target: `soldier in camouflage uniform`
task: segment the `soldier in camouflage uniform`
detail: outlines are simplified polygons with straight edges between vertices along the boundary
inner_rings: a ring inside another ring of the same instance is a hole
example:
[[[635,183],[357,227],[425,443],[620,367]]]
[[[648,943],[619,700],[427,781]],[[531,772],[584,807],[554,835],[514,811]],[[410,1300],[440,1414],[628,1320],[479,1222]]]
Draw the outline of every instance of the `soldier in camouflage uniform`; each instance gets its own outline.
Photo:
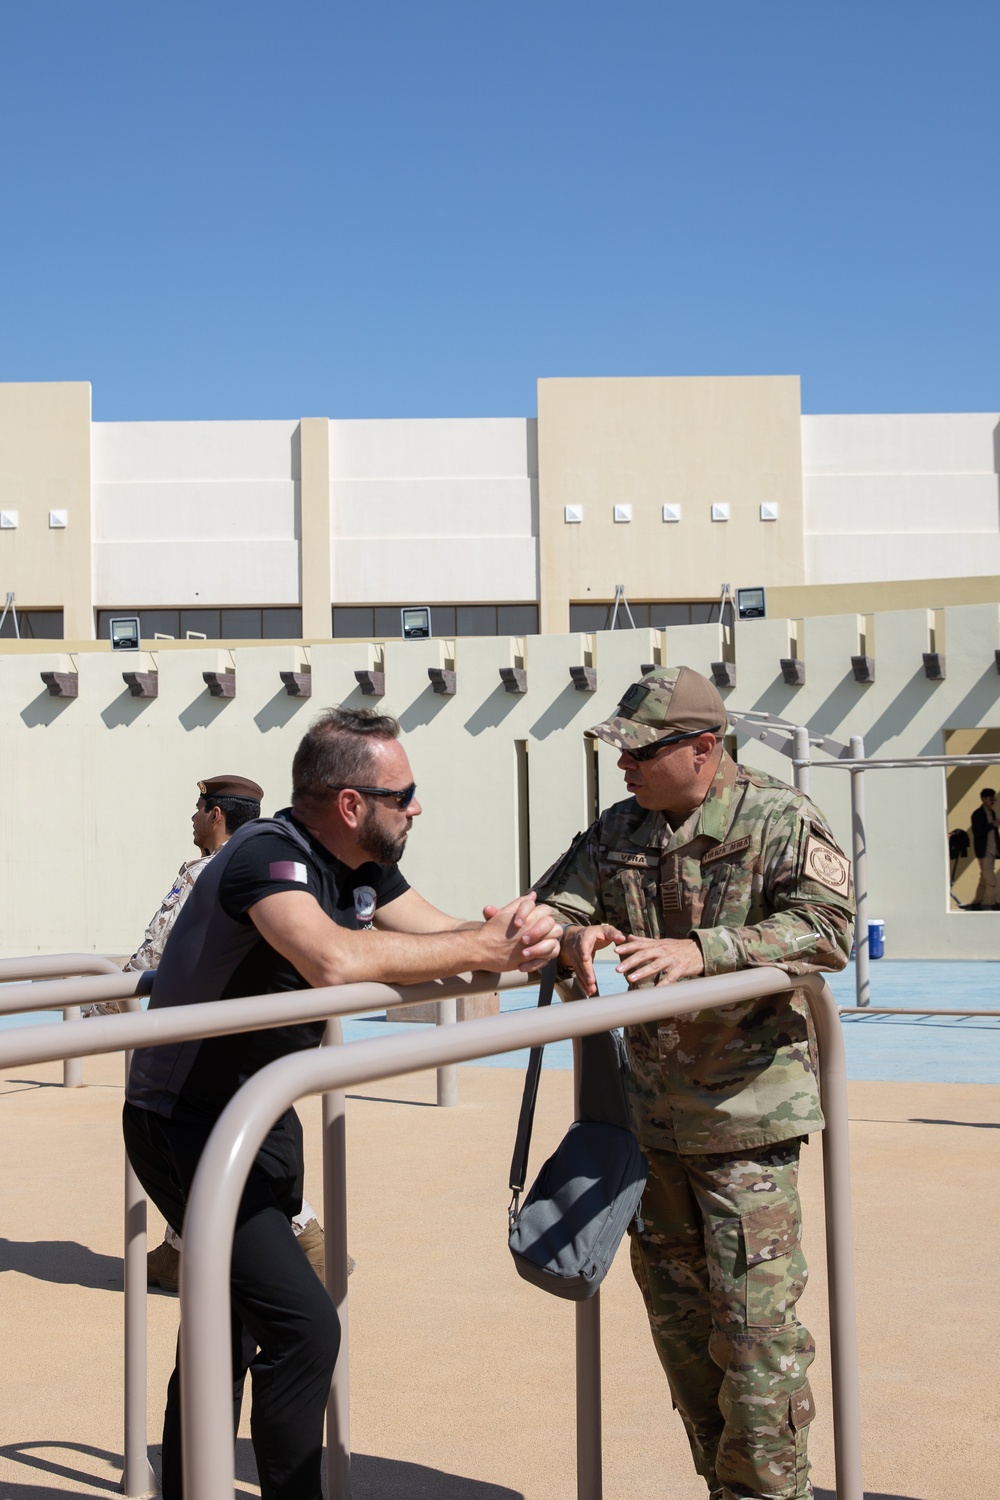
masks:
[[[814,1410],[807,1374],[815,1346],[794,1311],[806,1278],[796,1180],[801,1139],[822,1126],[811,1021],[803,996],[794,992],[627,1029],[633,1119],[650,1171],[632,1246],[633,1270],[646,1302],[654,1342],[690,1441],[696,1469],[706,1479],[712,1500],[800,1500],[811,1495],[805,1441]],[[629,797],[604,813],[537,884],[538,896],[568,920],[560,954],[589,995],[596,992],[593,953],[612,942],[630,987],[645,987],[760,965],[778,965],[794,974],[843,967],[850,951],[852,911],[850,865],[812,802],[773,777],[735,764],[720,744],[728,716],[719,693],[701,675],[682,667],[654,670],[628,690],[615,716],[586,733],[618,746]]]
[[[124,966],[125,971],[155,970],[160,962],[165,944],[181,907],[211,859],[241,825],[259,817],[263,790],[258,784],[243,777],[219,776],[198,782],[199,797],[192,819],[193,840],[200,851],[199,857],[182,864],[174,883],[147,927],[142,943]]]

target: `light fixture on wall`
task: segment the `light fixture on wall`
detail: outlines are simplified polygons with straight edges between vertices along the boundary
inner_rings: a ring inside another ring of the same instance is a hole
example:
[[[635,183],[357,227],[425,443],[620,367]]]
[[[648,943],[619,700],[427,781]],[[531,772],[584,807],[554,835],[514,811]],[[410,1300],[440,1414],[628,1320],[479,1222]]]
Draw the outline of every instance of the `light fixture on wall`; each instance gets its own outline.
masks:
[[[680,523],[682,512],[682,508],[680,504],[664,504],[662,507],[662,521],[665,523]]]
[[[749,587],[736,589],[737,616],[740,620],[761,619],[766,618],[766,596],[764,587]]]
[[[760,504],[759,511],[759,517],[762,522],[774,522],[778,520],[779,516],[779,506],[777,502],[765,502]]]
[[[109,634],[112,651],[140,650],[140,621],[138,616],[112,617],[109,623]]]
[[[50,529],[65,529],[68,524],[68,513],[66,510],[59,509],[48,511],[48,524]]]
[[[728,503],[713,503],[711,507],[711,520],[714,522],[728,522],[730,518],[730,507]]]
[[[564,524],[577,524],[582,523],[584,514],[582,505],[566,505],[564,508]]]
[[[0,529],[17,529],[19,522],[19,513],[15,510],[2,510],[0,513]]]
[[[420,607],[403,607],[400,612],[401,622],[401,635],[404,640],[419,640],[431,638],[431,612],[429,607]]]
[[[632,506],[629,504],[615,504],[613,510],[613,519],[616,524],[630,523],[632,519]]]

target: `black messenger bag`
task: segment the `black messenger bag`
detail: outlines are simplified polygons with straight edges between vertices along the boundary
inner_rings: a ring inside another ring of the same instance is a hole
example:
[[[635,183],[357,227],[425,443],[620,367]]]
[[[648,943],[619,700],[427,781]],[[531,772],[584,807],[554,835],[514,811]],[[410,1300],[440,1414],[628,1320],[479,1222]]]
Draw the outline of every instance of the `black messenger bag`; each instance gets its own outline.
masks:
[[[630,1126],[624,1045],[618,1032],[605,1032],[582,1038],[579,1118],[571,1127],[553,1155],[549,1157],[521,1203],[543,1050],[531,1049],[510,1173],[509,1246],[519,1275],[555,1296],[584,1301],[595,1294],[632,1219],[636,1217],[647,1176],[647,1165]],[[554,962],[543,971],[538,1006],[550,1005],[556,975]]]

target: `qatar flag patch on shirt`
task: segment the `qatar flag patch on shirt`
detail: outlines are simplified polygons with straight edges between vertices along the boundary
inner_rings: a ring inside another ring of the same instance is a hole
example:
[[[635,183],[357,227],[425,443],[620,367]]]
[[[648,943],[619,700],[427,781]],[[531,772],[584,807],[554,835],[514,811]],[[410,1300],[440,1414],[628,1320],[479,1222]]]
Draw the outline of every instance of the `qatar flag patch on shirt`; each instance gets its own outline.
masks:
[[[304,863],[292,861],[278,861],[269,863],[269,875],[272,880],[281,881],[290,881],[304,884],[308,883],[307,868]]]

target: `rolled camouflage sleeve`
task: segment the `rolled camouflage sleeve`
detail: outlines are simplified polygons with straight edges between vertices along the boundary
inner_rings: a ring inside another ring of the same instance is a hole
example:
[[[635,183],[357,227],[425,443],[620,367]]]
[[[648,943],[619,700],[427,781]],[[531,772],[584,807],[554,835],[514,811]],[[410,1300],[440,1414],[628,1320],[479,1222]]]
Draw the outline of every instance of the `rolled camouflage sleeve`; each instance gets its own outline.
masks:
[[[702,948],[706,975],[722,974],[754,966],[777,965],[794,974],[843,969],[849,958],[853,933],[854,904],[849,887],[842,895],[808,874],[806,855],[813,839],[846,865],[846,860],[815,808],[791,806],[771,822],[764,839],[764,901],[770,913],[752,925],[700,929],[690,933]]]

